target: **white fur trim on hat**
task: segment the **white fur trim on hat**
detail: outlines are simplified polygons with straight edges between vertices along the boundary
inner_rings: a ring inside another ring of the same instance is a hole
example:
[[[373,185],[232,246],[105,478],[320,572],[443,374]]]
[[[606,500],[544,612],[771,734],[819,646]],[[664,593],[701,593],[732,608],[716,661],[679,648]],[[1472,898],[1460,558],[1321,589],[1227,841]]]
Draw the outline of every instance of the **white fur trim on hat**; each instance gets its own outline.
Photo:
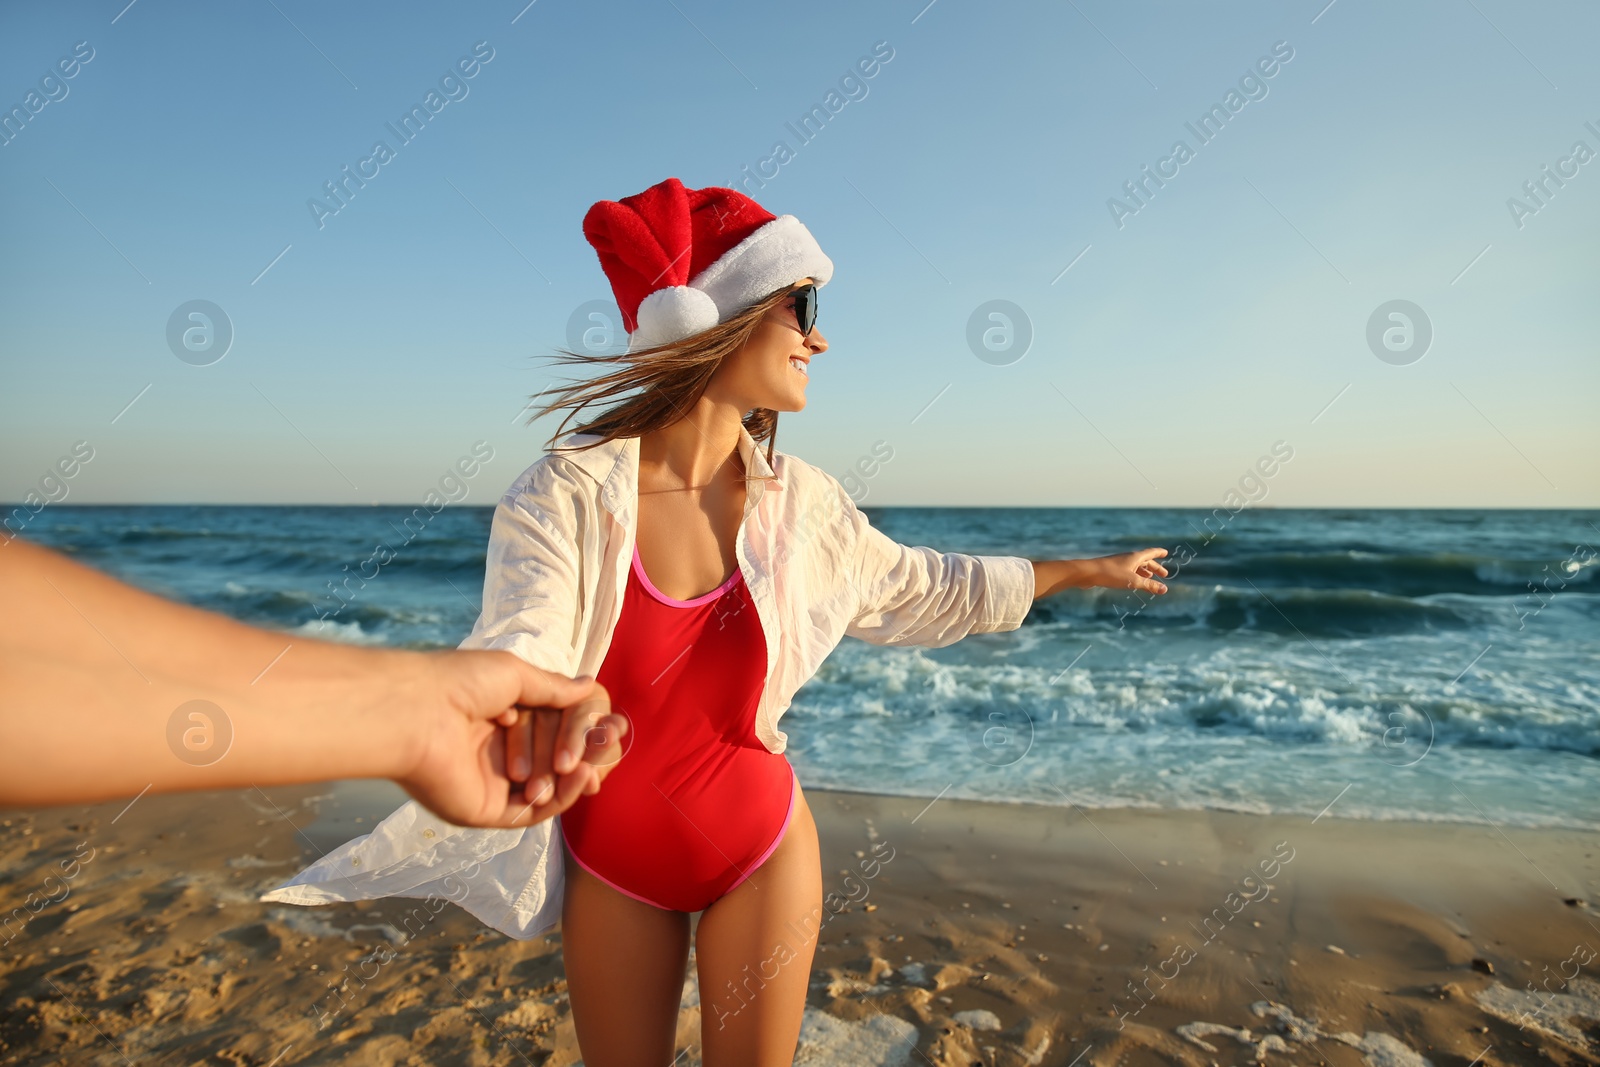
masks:
[[[774,291],[810,276],[820,288],[832,277],[833,265],[807,228],[793,215],[782,215],[761,226],[689,281],[688,286],[666,287],[648,295],[640,304],[635,332],[629,336],[628,351],[685,338],[728,319]]]

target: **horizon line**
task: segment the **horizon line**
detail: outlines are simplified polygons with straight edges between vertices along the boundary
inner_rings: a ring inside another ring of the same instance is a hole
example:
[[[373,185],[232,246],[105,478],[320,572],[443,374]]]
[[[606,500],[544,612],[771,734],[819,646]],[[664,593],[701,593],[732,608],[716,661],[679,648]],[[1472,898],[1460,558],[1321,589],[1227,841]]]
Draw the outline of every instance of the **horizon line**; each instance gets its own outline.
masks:
[[[1331,504],[1294,505],[1252,504],[1230,512],[1235,515],[1248,511],[1317,511],[1340,510],[1371,511],[1600,511],[1599,503],[1591,505],[1549,505],[1471,504],[1409,505]],[[353,509],[426,507],[423,502],[373,502],[368,503],[288,502],[104,502],[50,503],[31,514],[36,516],[47,510],[71,508],[335,508]],[[1224,504],[876,504],[857,502],[859,508],[936,510],[940,509],[993,510],[1228,510]],[[448,503],[441,510],[476,508],[494,509],[499,503],[475,503]],[[24,502],[0,502],[0,512],[28,508]]]

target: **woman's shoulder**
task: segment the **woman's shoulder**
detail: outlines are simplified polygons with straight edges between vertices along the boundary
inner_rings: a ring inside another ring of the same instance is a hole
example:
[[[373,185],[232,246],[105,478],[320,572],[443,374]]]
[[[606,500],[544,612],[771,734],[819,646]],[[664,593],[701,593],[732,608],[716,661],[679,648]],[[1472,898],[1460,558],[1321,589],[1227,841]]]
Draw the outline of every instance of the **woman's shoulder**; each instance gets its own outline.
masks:
[[[578,505],[597,496],[604,477],[598,472],[615,464],[615,441],[607,442],[592,434],[570,434],[538,457],[515,478],[502,496],[501,504],[519,504],[525,507],[539,507],[547,510],[558,504]]]
[[[822,467],[791,454],[776,451],[773,467],[775,473],[786,482],[793,480],[801,489],[817,492],[828,496],[841,497],[854,501],[857,495],[850,487],[863,478],[871,478],[878,468],[871,457],[863,456],[852,466],[847,466],[842,476],[837,476]]]
[[[822,468],[795,455],[774,449],[772,470],[790,496],[791,501],[807,501],[834,496],[841,488],[837,479]]]
[[[775,450],[772,469],[783,485],[782,507],[787,525],[795,529],[811,531],[832,527],[842,536],[854,529],[848,515],[854,508],[854,502],[840,481],[826,470],[797,456]]]

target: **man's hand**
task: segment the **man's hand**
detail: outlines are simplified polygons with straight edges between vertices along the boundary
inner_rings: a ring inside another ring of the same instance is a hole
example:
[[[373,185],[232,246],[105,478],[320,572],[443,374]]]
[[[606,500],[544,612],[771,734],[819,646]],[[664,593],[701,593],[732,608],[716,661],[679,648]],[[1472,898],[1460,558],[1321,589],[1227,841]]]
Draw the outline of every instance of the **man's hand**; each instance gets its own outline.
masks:
[[[408,793],[439,816],[457,825],[506,828],[532,825],[567,810],[580,794],[596,792],[610,767],[620,759],[626,720],[610,711],[608,693],[593,679],[574,680],[538,669],[507,651],[455,651],[424,654],[431,668],[434,712],[424,722],[411,771],[396,778]],[[530,778],[540,787],[530,799],[525,781]]]

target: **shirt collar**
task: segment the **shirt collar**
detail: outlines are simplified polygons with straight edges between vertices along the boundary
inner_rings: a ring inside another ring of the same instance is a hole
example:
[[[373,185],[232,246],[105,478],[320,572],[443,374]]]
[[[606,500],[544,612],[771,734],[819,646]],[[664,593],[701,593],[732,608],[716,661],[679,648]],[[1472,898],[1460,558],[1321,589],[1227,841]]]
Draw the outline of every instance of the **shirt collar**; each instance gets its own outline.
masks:
[[[619,437],[603,442],[600,434],[574,433],[564,438],[553,451],[576,465],[610,493],[619,492],[624,479],[631,479],[636,487],[639,449],[639,437]],[[764,451],[741,422],[738,449],[745,468],[753,477],[766,480],[763,484],[776,489],[784,489],[784,484],[767,461]],[[597,441],[601,443],[583,447]]]

